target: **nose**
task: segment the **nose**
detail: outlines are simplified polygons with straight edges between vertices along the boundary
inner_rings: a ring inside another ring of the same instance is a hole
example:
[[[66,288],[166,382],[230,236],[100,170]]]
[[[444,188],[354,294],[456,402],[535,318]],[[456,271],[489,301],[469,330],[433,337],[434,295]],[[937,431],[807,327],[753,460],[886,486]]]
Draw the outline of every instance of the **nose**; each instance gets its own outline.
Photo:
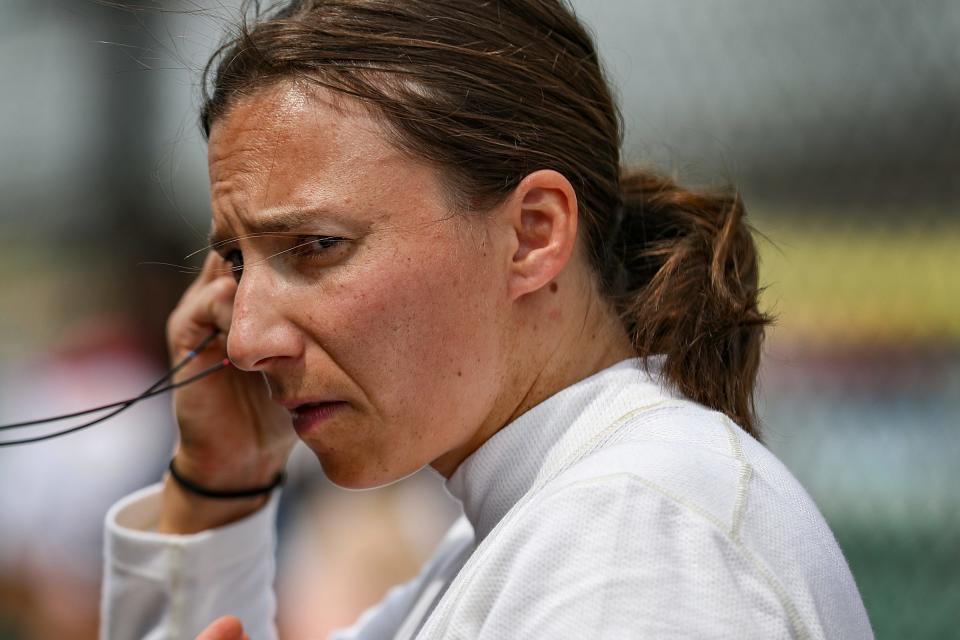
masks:
[[[302,355],[303,344],[301,335],[296,325],[285,314],[294,307],[278,293],[277,283],[272,282],[267,269],[248,269],[244,274],[239,284],[234,298],[232,319],[227,340],[227,355],[237,368],[248,371],[268,371],[272,366]]]

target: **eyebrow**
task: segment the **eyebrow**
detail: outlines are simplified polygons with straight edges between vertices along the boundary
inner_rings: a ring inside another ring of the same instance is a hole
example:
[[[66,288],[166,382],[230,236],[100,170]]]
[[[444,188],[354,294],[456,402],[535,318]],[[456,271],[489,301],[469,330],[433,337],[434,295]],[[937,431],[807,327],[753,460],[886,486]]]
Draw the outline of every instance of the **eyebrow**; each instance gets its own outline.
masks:
[[[288,233],[298,229],[308,222],[324,218],[338,220],[342,217],[331,211],[321,208],[297,208],[299,209],[273,210],[267,210],[260,213],[255,221],[243,224],[247,229],[247,235],[254,235],[276,233]],[[228,235],[214,226],[208,234],[208,244],[212,249],[228,243],[235,238]]]

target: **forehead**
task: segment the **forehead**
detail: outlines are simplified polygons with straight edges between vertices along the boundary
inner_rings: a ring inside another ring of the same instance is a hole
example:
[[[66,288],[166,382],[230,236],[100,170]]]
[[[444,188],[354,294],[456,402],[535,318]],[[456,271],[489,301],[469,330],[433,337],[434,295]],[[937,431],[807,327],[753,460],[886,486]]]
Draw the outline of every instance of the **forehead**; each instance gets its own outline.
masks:
[[[345,169],[350,163],[358,161],[384,162],[400,154],[388,143],[381,129],[371,115],[356,102],[335,96],[329,92],[295,83],[284,82],[272,85],[237,99],[231,107],[211,128],[208,153],[211,182],[234,177],[257,178],[262,170],[278,167],[288,169],[300,164],[308,165],[313,172]]]
[[[284,83],[271,86],[239,99],[211,128],[208,156],[215,229],[222,226],[244,226],[261,211],[284,209],[316,209],[349,210],[362,218],[394,216],[414,207],[391,207],[384,204],[401,200],[412,205],[440,197],[442,193],[436,172],[426,162],[417,162],[391,144],[377,120],[357,102],[345,97],[339,98],[321,89],[294,83]]]

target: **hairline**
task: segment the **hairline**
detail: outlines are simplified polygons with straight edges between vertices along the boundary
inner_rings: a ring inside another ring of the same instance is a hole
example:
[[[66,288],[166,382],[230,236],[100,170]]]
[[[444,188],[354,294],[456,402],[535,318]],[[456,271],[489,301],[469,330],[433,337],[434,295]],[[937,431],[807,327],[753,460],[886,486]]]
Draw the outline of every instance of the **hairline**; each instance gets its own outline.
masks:
[[[381,136],[393,149],[408,159],[426,164],[434,170],[443,196],[449,209],[462,217],[475,218],[468,213],[483,214],[498,203],[493,203],[483,209],[474,208],[467,202],[468,198],[457,183],[457,172],[448,166],[415,153],[411,148],[416,145],[387,115],[374,101],[351,95],[328,85],[319,78],[308,74],[278,73],[273,76],[260,76],[234,89],[224,97],[218,110],[207,113],[203,128],[205,138],[208,142],[215,123],[228,117],[241,102],[263,92],[279,87],[285,84],[304,89],[310,99],[322,99],[334,110],[346,115],[348,111],[347,103],[352,103],[363,110],[376,125]],[[424,90],[418,83],[404,82],[407,87]],[[369,72],[369,76],[387,76],[386,71]]]

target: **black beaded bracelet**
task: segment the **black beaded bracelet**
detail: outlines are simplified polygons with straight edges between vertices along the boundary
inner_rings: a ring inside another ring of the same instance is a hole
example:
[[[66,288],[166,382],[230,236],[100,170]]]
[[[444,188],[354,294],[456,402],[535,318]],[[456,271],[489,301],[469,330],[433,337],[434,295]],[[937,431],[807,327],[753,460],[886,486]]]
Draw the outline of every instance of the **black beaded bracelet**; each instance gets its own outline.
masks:
[[[179,474],[174,467],[174,461],[172,458],[168,468],[173,479],[182,487],[193,493],[204,497],[216,499],[240,499],[254,497],[270,493],[276,488],[284,484],[286,477],[285,473],[281,471],[268,486],[257,488],[238,490],[211,490],[198,485]]]

